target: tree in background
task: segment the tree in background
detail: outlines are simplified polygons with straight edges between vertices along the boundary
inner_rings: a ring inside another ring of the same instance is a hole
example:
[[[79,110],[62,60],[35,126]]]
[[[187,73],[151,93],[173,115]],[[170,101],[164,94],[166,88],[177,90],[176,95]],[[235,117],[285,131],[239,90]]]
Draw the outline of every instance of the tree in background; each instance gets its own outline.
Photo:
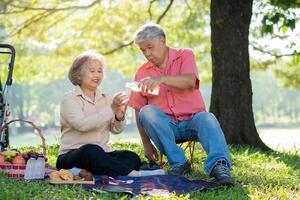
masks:
[[[300,41],[299,43],[300,31],[299,25],[300,13],[299,8],[300,3],[296,0],[261,0],[259,1],[254,1],[253,11],[254,19],[251,23],[250,30],[250,50],[255,53],[262,53],[265,58],[258,63],[252,59],[251,68],[260,69],[266,69],[266,66],[273,71],[276,76],[281,82],[283,86],[300,89]],[[272,47],[273,43],[277,44],[277,47]],[[296,29],[296,23],[298,26]]]
[[[45,2],[37,1],[7,1],[2,2],[2,11],[0,15],[4,20],[0,36],[0,40],[15,44],[18,53],[15,76],[18,82],[36,81],[45,82],[61,77],[65,74],[70,64],[74,57],[83,51],[89,49],[94,49],[105,55],[109,67],[113,70],[117,70],[123,74],[132,76],[135,70],[144,58],[133,44],[133,39],[134,33],[139,26],[148,21],[153,21],[161,24],[165,27],[168,37],[168,43],[175,47],[187,46],[194,49],[197,56],[203,79],[208,79],[210,75],[209,37],[206,28],[208,26],[209,0],[203,0],[200,6],[195,0],[187,3],[172,0],[168,1],[135,1],[134,6],[131,0],[121,0],[109,1],[99,0],[83,1],[75,3],[72,1],[58,1],[54,0]],[[28,80],[33,74],[36,75],[33,79]]]
[[[17,80],[21,82],[31,82],[35,81],[46,82],[63,76],[74,56],[86,49],[94,49],[106,55],[107,61],[111,69],[116,70],[128,75],[132,73],[141,62],[143,58],[133,45],[132,36],[137,27],[149,20],[159,23],[165,28],[168,36],[168,43],[176,47],[189,47],[195,50],[197,61],[202,81],[210,79],[209,32],[208,26],[209,18],[209,0],[200,1],[192,0],[183,2],[171,0],[166,2],[161,0],[137,1],[132,6],[132,1],[126,0],[105,1],[98,0],[76,3],[72,1],[61,1],[54,0],[45,2],[33,1],[15,1],[5,0],[0,3],[0,14],[4,21],[0,28],[0,39],[15,44],[19,53],[16,71]],[[213,78],[213,86],[211,102],[211,111],[215,113],[219,119],[224,130],[229,143],[234,143],[265,147],[259,138],[254,123],[252,109],[252,94],[251,87],[248,45],[249,28],[252,11],[252,0],[239,2],[227,0],[221,4],[216,1],[212,0],[211,5],[211,30]],[[287,15],[278,15],[274,16],[267,14],[262,21],[262,31],[269,34],[273,33],[271,29],[266,27],[281,24],[282,30],[293,27],[294,18],[284,21]],[[272,0],[271,3],[277,6],[290,8],[298,5],[297,0],[281,1]],[[37,75],[34,80],[32,74]]]
[[[252,92],[250,76],[249,45],[249,30],[252,14],[253,0],[238,1],[230,0],[223,1],[221,5],[218,0],[212,0],[211,5],[211,41],[212,45],[211,49],[212,61],[212,90],[210,110],[217,116],[225,133],[228,143],[233,144],[249,145],[265,149],[269,149],[261,140],[256,129],[253,115],[252,100]],[[264,32],[271,32],[270,28],[265,28]],[[278,21],[274,21],[273,25],[278,23]],[[285,24],[287,26],[291,24],[290,22]],[[269,27],[271,24],[265,23]],[[294,28],[293,24],[289,27]]]
[[[120,72],[124,75],[131,75],[144,58],[132,42],[134,32],[142,23],[152,20],[162,24],[164,18],[169,17],[164,26],[168,33],[168,41],[175,46],[188,46],[194,49],[199,59],[202,75],[208,80],[210,75],[209,40],[209,36],[204,32],[208,22],[204,16],[208,16],[208,1],[204,1],[202,5],[198,5],[193,2],[189,4],[171,1],[167,2],[160,1],[138,2],[132,8],[132,1],[95,1],[75,3],[71,1],[63,1],[58,6],[57,1],[40,2],[36,1],[6,1],[0,2],[1,7],[0,14],[5,20],[0,29],[0,39],[12,44],[16,47],[18,54],[15,69],[15,82],[31,85],[30,91],[17,85],[15,99],[20,101],[15,106],[16,115],[32,118],[36,120],[43,126],[46,120],[50,126],[55,118],[53,111],[57,110],[57,102],[51,97],[55,95],[59,96],[66,91],[67,86],[62,85],[51,94],[47,94],[47,99],[41,101],[44,91],[37,88],[48,87],[48,92],[53,90],[50,81],[64,77],[74,57],[81,52],[88,49],[94,49],[105,55],[108,66],[111,70]],[[109,73],[103,84],[103,89],[113,94],[120,82],[124,86],[123,78],[117,73]],[[34,106],[24,106],[28,95],[32,102],[36,102]],[[194,30],[186,34],[187,29]],[[173,30],[176,30],[176,34],[172,34]],[[193,41],[200,41],[199,45]],[[19,94],[18,89],[23,90]],[[55,93],[61,91],[60,95]],[[200,9],[203,5],[205,9]]]

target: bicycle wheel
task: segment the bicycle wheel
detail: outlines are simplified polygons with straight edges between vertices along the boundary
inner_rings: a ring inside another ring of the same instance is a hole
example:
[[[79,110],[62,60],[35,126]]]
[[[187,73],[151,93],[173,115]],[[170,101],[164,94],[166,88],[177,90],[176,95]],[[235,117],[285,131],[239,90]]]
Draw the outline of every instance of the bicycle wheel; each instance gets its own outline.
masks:
[[[3,93],[2,84],[0,79],[0,124],[1,128],[3,126],[3,122],[5,113],[5,107]],[[5,148],[9,145],[9,132],[8,128],[4,129],[0,134],[0,140],[2,141],[0,141],[4,149]]]

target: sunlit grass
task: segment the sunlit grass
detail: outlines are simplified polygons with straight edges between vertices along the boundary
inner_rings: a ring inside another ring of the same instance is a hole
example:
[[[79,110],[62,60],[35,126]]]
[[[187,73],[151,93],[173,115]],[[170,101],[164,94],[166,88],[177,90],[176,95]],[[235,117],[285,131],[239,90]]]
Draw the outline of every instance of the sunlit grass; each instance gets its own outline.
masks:
[[[174,194],[168,197],[171,199],[252,199],[262,200],[267,199],[300,199],[299,191],[300,185],[300,161],[299,152],[289,152],[285,153],[271,152],[262,152],[256,149],[233,146],[229,147],[233,161],[232,174],[236,182],[234,187],[224,187],[216,190],[195,192],[184,195],[178,195]],[[69,188],[65,186],[55,186],[42,182],[38,182],[20,181],[11,179],[7,179],[4,175],[0,175],[0,188],[4,188],[0,194],[0,199],[127,199],[132,197],[123,194],[109,193],[105,192],[101,193],[90,192],[78,187]],[[196,146],[195,171],[187,178],[194,179],[210,179],[203,171],[203,162],[205,158],[205,154],[198,144]],[[111,145],[115,149],[129,149],[138,153],[144,159],[142,146],[138,144],[125,142],[116,142]],[[55,165],[55,161],[58,149],[58,145],[52,145],[47,148],[47,153],[50,165]],[[166,199],[165,195],[160,197],[152,197],[151,199]],[[148,197],[139,196],[138,199],[149,199]]]

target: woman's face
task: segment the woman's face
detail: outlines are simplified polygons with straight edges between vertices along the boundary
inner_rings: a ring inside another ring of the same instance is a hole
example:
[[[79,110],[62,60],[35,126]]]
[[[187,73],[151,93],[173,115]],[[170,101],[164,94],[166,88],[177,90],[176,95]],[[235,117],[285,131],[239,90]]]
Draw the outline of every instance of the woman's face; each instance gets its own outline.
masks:
[[[103,79],[103,66],[101,62],[99,60],[95,59],[90,59],[83,65],[82,72],[80,78],[80,87],[83,89],[96,90],[97,88],[100,84]]]

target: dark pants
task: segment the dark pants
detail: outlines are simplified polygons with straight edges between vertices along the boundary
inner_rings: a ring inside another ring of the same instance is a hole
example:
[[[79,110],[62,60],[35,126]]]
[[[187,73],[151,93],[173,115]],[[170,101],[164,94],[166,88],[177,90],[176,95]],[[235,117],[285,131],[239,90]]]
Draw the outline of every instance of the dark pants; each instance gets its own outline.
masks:
[[[100,146],[92,144],[86,144],[77,149],[72,150],[65,154],[60,155],[57,160],[56,164],[57,170],[64,169],[70,169],[74,167],[85,169],[96,175],[108,175],[113,177],[115,176],[122,175],[124,176],[129,174],[133,170],[139,170],[141,165],[141,161],[138,155],[133,152],[129,151],[121,151],[105,152]]]

